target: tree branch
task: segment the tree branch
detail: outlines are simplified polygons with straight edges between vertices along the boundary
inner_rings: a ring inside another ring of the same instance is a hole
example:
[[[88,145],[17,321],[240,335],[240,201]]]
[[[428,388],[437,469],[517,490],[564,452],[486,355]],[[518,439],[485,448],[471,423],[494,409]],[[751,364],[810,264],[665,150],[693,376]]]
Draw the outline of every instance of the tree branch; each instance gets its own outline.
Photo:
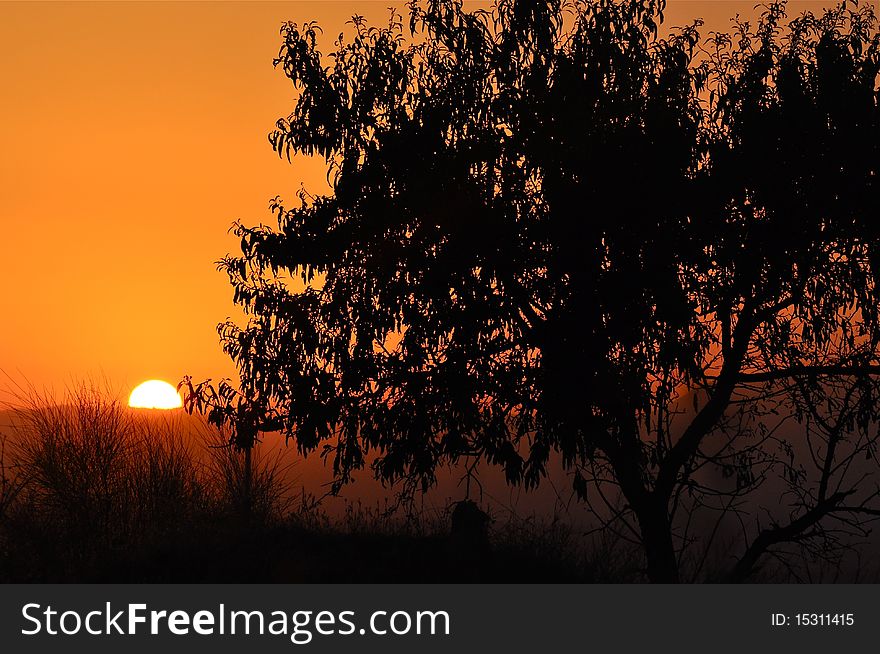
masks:
[[[794,541],[808,529],[818,523],[821,519],[839,508],[839,504],[856,490],[833,493],[826,499],[818,503],[804,514],[787,525],[763,530],[755,539],[738,562],[729,576],[728,581],[736,583],[744,581],[751,573],[759,558],[772,546],[781,543]]]
[[[710,399],[694,418],[685,430],[681,437],[670,450],[659,471],[654,491],[661,497],[670,497],[680,470],[694,454],[705,436],[712,430],[724,413],[729,404],[730,398],[739,380],[739,372],[747,352],[750,338],[756,322],[750,317],[742,314],[733,331],[733,341],[725,361],[713,387]]]
[[[830,365],[795,366],[787,368],[757,373],[739,373],[738,381],[759,383],[805,376],[824,377],[831,376],[851,376],[880,375],[880,365],[863,365],[834,364]]]

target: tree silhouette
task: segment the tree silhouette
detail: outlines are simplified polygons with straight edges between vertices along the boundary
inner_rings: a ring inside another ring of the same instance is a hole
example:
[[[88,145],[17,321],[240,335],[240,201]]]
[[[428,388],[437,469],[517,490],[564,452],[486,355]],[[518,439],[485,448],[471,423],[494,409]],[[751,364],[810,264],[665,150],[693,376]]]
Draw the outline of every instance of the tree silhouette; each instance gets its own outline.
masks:
[[[242,252],[221,261],[249,323],[220,325],[222,343],[240,371],[241,389],[190,386],[189,407],[211,405],[217,420],[235,420],[251,439],[258,428],[279,428],[304,454],[320,449],[331,458],[338,485],[371,460],[376,476],[410,490],[431,486],[438,464],[477,461],[502,467],[510,484],[538,485],[550,465],[563,465],[579,497],[613,530],[643,546],[648,579],[664,583],[699,576],[724,524],[737,527],[727,577],[744,580],[766,556],[802,552],[831,557],[874,518],[877,493],[863,459],[874,459],[880,366],[878,198],[878,42],[872,10],[847,4],[787,21],[784,2],[769,5],[755,25],[738,21],[733,34],[698,35],[699,23],[660,36],[664,0],[497,1],[491,11],[467,11],[455,0],[411,2],[407,24],[397,12],[379,29],[355,16],[351,37],[339,36],[332,54],[321,56],[317,25],[286,23],[277,64],[298,91],[293,111],[269,136],[279,156],[316,155],[326,160],[331,192],[316,196],[301,192],[298,205],[270,204],[278,227],[235,225]]]

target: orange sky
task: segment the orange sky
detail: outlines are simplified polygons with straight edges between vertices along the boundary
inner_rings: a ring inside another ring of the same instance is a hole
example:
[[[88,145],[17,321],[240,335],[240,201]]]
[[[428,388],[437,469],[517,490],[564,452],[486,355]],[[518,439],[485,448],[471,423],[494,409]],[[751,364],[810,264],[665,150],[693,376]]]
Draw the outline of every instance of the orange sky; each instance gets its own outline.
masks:
[[[353,12],[381,21],[392,0],[365,2],[210,2],[0,3],[0,222],[0,273],[3,307],[0,323],[0,370],[35,384],[61,386],[75,379],[103,376],[121,390],[150,377],[176,382],[186,372],[199,379],[233,374],[233,368],[219,348],[214,326],[234,312],[226,279],[212,263],[236,246],[226,231],[235,218],[251,223],[272,220],[265,207],[274,195],[292,199],[301,182],[314,191],[324,185],[324,170],[319,162],[280,162],[265,138],[277,118],[290,112],[294,90],[270,63],[278,48],[280,22],[317,19],[329,35],[336,35]],[[724,29],[735,12],[749,14],[756,1],[671,0],[666,23],[680,24],[697,15],[707,19],[707,29]],[[826,4],[798,2],[792,9]]]

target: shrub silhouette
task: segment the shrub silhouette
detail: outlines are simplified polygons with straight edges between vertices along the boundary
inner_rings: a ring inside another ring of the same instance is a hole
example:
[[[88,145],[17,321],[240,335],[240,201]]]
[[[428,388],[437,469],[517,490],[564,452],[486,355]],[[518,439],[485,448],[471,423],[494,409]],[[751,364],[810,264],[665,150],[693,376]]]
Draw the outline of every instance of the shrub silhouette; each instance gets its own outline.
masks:
[[[219,433],[207,443],[209,455],[205,477],[208,492],[215,498],[221,511],[238,516],[246,523],[266,524],[274,522],[286,516],[292,504],[291,483],[287,474],[289,466],[283,463],[280,452],[273,456],[250,456],[229,446],[228,438]]]
[[[877,283],[878,41],[872,9],[844,3],[819,15],[808,13],[787,22],[784,3],[770,3],[756,24],[738,22],[732,34],[699,35],[699,23],[660,36],[664,1],[499,1],[488,11],[465,11],[459,1],[410,2],[408,22],[395,12],[386,27],[370,27],[358,16],[327,58],[319,50],[317,25],[286,23],[276,64],[298,90],[293,110],[269,136],[278,156],[320,156],[326,161],[331,190],[327,195],[300,194],[299,204],[270,203],[278,227],[235,225],[242,251],[221,261],[249,322],[219,326],[223,347],[237,364],[242,386],[188,385],[187,402],[243,433],[245,448],[259,429],[280,429],[305,454],[319,449],[331,458],[338,488],[370,459],[377,476],[410,492],[433,484],[437,465],[476,460],[503,468],[509,483],[533,487],[557,463],[570,473],[573,490],[613,529],[642,543],[648,579],[665,583],[699,575],[721,526],[734,522],[738,535],[727,578],[745,580],[767,554],[829,556],[877,515],[876,495],[857,460],[874,460],[880,347]]]
[[[18,396],[0,460],[0,580],[17,582],[348,581],[354,580],[379,581],[509,581],[517,577],[537,581],[572,581],[594,578],[593,569],[616,580],[631,574],[602,551],[588,552],[563,525],[530,520],[510,521],[495,531],[492,555],[457,549],[441,522],[426,511],[403,521],[384,508],[349,504],[343,517],[332,518],[304,494],[301,506],[293,506],[288,464],[280,457],[254,447],[249,457],[227,444],[230,436],[177,413],[131,411],[106,390],[86,384],[59,398],[30,391]],[[246,462],[252,467],[247,484]]]
[[[18,473],[16,465],[9,454],[7,447],[8,439],[5,434],[0,433],[0,522],[2,522],[18,497],[22,486],[21,477]]]
[[[82,383],[60,399],[30,390],[17,395],[0,465],[3,481],[0,496],[0,564],[17,562],[18,571],[0,566],[0,575],[39,581],[82,581],[138,579],[175,581],[201,575],[209,579],[236,578],[236,567],[246,572],[256,564],[238,560],[237,548],[246,546],[282,520],[287,510],[289,484],[280,461],[257,450],[248,460],[255,483],[248,496],[240,483],[243,458],[227,447],[217,448],[217,431],[189,418],[184,425],[181,414],[132,410],[105,389]]]

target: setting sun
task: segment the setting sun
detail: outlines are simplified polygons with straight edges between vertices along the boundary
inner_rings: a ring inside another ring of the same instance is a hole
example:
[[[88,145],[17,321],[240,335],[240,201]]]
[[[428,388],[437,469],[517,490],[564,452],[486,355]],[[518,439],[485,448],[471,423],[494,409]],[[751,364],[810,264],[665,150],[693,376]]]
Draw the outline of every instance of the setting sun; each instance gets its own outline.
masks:
[[[158,380],[149,380],[138,385],[131,393],[129,399],[129,406],[135,408],[164,409],[169,409],[178,408],[182,406],[181,398],[173,386],[164,381]]]

